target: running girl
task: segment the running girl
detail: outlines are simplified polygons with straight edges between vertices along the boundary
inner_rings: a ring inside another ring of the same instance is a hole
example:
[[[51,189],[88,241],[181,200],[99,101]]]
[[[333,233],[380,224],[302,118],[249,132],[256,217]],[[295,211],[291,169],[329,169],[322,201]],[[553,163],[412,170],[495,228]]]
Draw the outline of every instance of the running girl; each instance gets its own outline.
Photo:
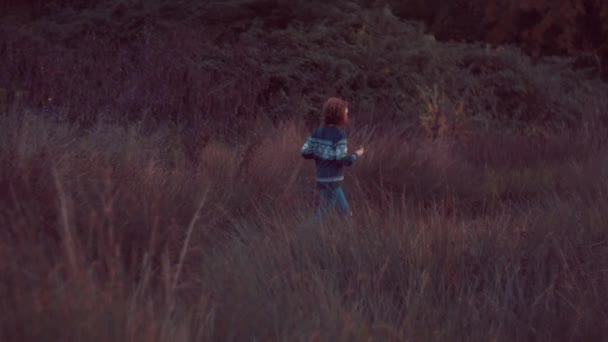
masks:
[[[347,141],[344,128],[348,123],[348,103],[340,98],[331,97],[325,103],[322,110],[323,125],[315,130],[302,146],[301,155],[306,159],[314,159],[317,167],[316,180],[320,195],[319,205],[316,212],[317,218],[320,222],[332,214],[335,207],[342,218],[351,217],[352,213],[341,186],[344,177],[343,166],[352,166],[355,161],[364,154],[364,148],[360,147],[354,154],[347,154]]]

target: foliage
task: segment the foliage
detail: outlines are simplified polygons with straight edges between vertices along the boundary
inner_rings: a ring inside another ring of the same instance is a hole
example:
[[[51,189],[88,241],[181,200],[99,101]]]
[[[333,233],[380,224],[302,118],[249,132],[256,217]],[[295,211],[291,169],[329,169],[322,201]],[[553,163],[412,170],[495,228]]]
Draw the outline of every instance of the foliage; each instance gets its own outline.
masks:
[[[427,104],[418,89],[438,88],[450,102],[460,104],[470,124],[478,127],[503,126],[533,126],[551,124],[579,125],[590,112],[604,111],[607,104],[599,100],[606,91],[606,84],[572,70],[574,59],[548,58],[537,64],[513,47],[495,49],[479,44],[439,44],[417,24],[400,20],[389,9],[348,2],[322,2],[244,1],[237,3],[220,3],[102,2],[91,8],[54,12],[22,25],[7,20],[0,27],[4,47],[0,51],[3,110],[26,107],[44,111],[63,112],[73,121],[93,125],[101,116],[124,122],[143,120],[150,128],[162,122],[172,122],[185,127],[195,146],[208,138],[194,136],[201,131],[226,137],[247,134],[247,122],[253,118],[277,122],[294,117],[305,119],[312,127],[318,122],[318,107],[327,96],[334,94],[349,99],[355,121],[362,125],[378,122],[394,123],[416,129]]]
[[[536,62],[513,47],[495,49],[479,44],[439,43],[416,23],[402,21],[374,1],[258,1],[218,2],[111,0],[99,2],[59,1],[24,19],[15,10],[0,23],[0,210],[0,311],[12,313],[0,318],[0,340],[131,340],[135,341],[246,340],[561,340],[603,340],[608,334],[606,303],[608,239],[605,228],[608,184],[606,83],[573,68],[573,59],[549,58]],[[325,97],[338,94],[351,102],[350,147],[365,144],[367,152],[347,174],[344,188],[356,215],[352,223],[334,221],[322,226],[309,223],[315,205],[314,166],[298,156],[310,127],[318,123],[318,109]]]
[[[601,0],[578,0],[574,1],[558,0],[511,1],[503,0],[465,1],[453,1],[449,2],[412,0],[400,1],[388,1],[399,17],[424,21],[432,32],[442,40],[475,41],[484,41],[495,45],[508,43],[518,45],[536,57],[553,54],[576,56],[578,67],[591,68],[594,73],[606,75],[606,63],[608,59],[608,27],[606,18],[608,18],[608,3]]]

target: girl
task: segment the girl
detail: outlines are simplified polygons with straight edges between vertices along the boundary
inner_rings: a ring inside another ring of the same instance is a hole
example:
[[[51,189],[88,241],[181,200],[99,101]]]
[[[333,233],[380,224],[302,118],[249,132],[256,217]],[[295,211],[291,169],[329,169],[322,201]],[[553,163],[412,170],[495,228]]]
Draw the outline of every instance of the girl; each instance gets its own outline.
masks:
[[[353,216],[341,186],[344,177],[343,166],[352,166],[355,161],[364,154],[364,148],[360,147],[354,154],[347,154],[347,141],[344,128],[348,123],[348,103],[340,98],[331,97],[325,103],[322,110],[323,125],[315,130],[302,146],[301,155],[306,159],[314,159],[317,167],[316,181],[320,194],[319,206],[316,213],[317,219],[321,222],[332,213],[336,206],[341,217],[345,218]]]

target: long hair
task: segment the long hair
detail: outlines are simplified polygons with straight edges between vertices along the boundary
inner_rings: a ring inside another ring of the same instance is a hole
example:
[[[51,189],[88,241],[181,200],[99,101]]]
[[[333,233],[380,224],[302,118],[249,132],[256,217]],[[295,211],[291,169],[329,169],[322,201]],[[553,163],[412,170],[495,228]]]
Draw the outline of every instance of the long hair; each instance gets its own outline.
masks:
[[[334,125],[341,126],[346,125],[347,121],[345,112],[348,106],[348,102],[336,97],[332,97],[327,100],[323,106],[322,113],[323,123],[326,125]]]

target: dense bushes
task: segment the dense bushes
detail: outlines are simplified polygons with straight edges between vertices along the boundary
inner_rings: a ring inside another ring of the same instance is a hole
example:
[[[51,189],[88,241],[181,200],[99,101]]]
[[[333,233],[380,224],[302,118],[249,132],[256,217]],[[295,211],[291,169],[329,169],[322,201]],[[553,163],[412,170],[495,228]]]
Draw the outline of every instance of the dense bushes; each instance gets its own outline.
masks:
[[[488,0],[484,1],[446,1],[388,0],[397,15],[404,18],[421,20],[428,24],[429,30],[442,40],[483,41],[494,44],[516,44],[537,57],[549,54],[557,54],[578,56],[578,66],[592,69],[594,73],[607,75],[605,66],[608,61],[608,27],[606,19],[608,15],[608,3],[600,0],[558,1],[549,0],[525,1]]]
[[[0,54],[4,98],[0,98],[6,111],[12,105],[65,113],[73,121],[93,124],[100,116],[122,121],[144,120],[145,125],[168,121],[188,126],[192,133],[203,130],[225,135],[246,134],[246,121],[254,117],[275,121],[297,117],[316,123],[319,104],[331,93],[350,99],[356,123],[394,122],[416,128],[422,118],[446,116],[445,122],[455,122],[450,117],[459,114],[457,126],[530,125],[551,123],[577,125],[607,107],[601,96],[606,90],[606,85],[571,70],[573,60],[553,58],[536,64],[513,47],[490,49],[482,45],[440,44],[415,24],[401,21],[384,8],[362,8],[353,3],[321,4],[314,3],[244,2],[239,6],[227,4],[204,5],[190,4],[126,3],[101,3],[94,9],[46,16],[32,22],[24,29],[7,21],[0,28],[3,44]],[[429,101],[441,101],[429,107]]]

